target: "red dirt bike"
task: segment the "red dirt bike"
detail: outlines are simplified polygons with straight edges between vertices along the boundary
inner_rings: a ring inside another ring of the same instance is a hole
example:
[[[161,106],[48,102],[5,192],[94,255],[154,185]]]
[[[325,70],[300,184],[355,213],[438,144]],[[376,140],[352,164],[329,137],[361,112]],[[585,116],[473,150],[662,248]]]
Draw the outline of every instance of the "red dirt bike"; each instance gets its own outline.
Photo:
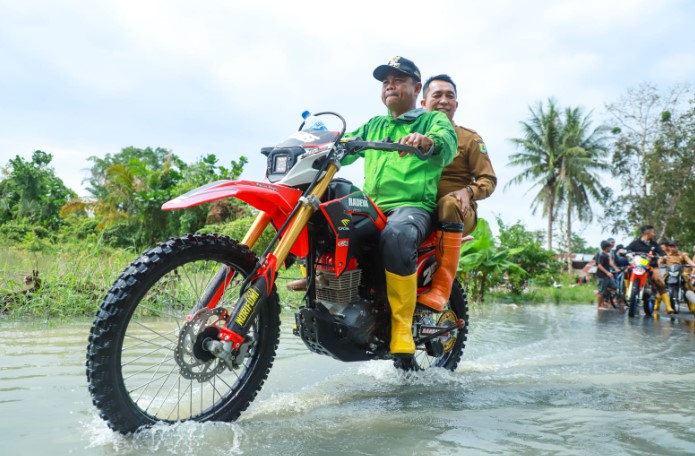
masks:
[[[307,260],[308,288],[301,308],[296,312],[294,334],[301,338],[309,350],[345,361],[393,359],[389,351],[390,311],[386,296],[384,270],[378,251],[378,237],[387,219],[366,194],[354,188],[349,181],[334,178],[343,157],[367,149],[410,152],[422,159],[429,157],[416,148],[393,143],[343,139],[346,123],[340,115],[328,111],[317,115],[333,115],[342,121],[342,131],[299,131],[276,147],[261,150],[267,157],[266,179],[262,182],[242,180],[213,182],[163,204],[163,210],[183,209],[224,198],[238,198],[260,211],[241,242],[216,234],[194,234],[170,239],[150,249],[125,268],[104,298],[91,329],[87,353],[87,376],[93,403],[111,428],[125,435],[160,422],[195,421],[231,421],[237,419],[259,392],[272,367],[280,337],[280,305],[275,283],[281,264],[288,268],[298,256]],[[413,358],[394,359],[396,367],[406,370],[436,367],[454,370],[461,358],[467,336],[468,305],[463,287],[455,280],[448,305],[440,313],[417,305],[412,328],[417,349]],[[428,289],[436,266],[434,232],[418,250],[418,293]],[[259,259],[251,249],[269,223],[278,231]]]
[[[626,292],[628,308],[628,316],[633,317],[639,313],[639,305],[641,301],[643,309],[646,316],[651,316],[654,311],[654,303],[656,296],[656,291],[651,279],[652,265],[651,267],[652,254],[634,253],[630,259],[630,264],[627,271],[629,275],[629,284]]]

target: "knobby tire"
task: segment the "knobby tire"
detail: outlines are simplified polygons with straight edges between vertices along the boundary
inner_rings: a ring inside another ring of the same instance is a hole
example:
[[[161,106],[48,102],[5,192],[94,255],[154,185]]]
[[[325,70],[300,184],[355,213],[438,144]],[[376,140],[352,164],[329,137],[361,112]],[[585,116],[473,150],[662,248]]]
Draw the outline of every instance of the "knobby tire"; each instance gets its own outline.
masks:
[[[407,371],[417,371],[437,367],[453,371],[457,368],[463,353],[467,337],[469,321],[467,295],[460,283],[456,280],[454,280],[449,301],[442,313],[431,312],[425,313],[423,318],[431,319],[430,324],[434,324],[438,319],[440,315],[448,310],[453,311],[457,319],[464,319],[465,325],[462,329],[452,330],[448,337],[455,338],[452,348],[438,357],[430,356],[423,346],[417,346],[414,357],[400,358],[394,359],[394,366],[399,369]]]
[[[247,408],[265,382],[274,360],[280,334],[279,301],[275,288],[251,326],[250,334],[257,340],[239,367],[233,370],[223,367],[220,360],[211,356],[205,358],[202,371],[211,378],[184,378],[174,353],[182,353],[178,336],[189,314],[221,265],[227,265],[236,273],[217,306],[231,311],[239,295],[239,286],[257,262],[255,254],[247,247],[227,237],[213,234],[196,234],[168,240],[149,250],[134,261],[121,273],[105,297],[96,315],[89,337],[86,366],[88,385],[93,403],[110,428],[123,434],[129,434],[160,422],[169,423],[181,421],[233,421]]]
[[[679,285],[674,285],[676,286],[671,285],[668,289],[669,296],[674,313],[678,314],[680,311],[679,288]]]
[[[634,317],[638,311],[638,304],[640,288],[636,283],[632,283],[629,299],[628,316],[630,317]]]

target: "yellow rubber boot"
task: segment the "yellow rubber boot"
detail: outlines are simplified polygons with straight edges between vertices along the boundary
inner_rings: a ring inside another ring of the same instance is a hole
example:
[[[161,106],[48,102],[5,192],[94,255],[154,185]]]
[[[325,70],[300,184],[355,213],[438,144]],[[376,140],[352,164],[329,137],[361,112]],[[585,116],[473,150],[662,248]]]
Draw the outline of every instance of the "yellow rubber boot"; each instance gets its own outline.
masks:
[[[660,296],[666,307],[667,313],[671,314],[675,313],[674,309],[671,306],[670,299],[670,295],[669,297],[668,293],[664,293]]]
[[[417,274],[415,273],[408,276],[402,276],[385,271],[386,279],[387,296],[391,310],[391,333],[390,350],[393,355],[397,357],[414,355],[415,350],[415,346],[412,333],[412,320],[416,304],[417,282]]]
[[[430,290],[422,294],[418,298],[418,302],[438,312],[442,311],[449,300],[453,282],[455,278],[459,262],[462,232],[455,232],[439,231],[436,251],[435,256],[439,266],[433,277]]]
[[[692,290],[688,290],[685,292],[685,296],[687,303],[688,301],[688,308],[691,313],[695,313],[695,294]]]
[[[654,311],[656,312],[659,310],[661,301],[662,301],[661,295],[657,295],[657,296],[654,303]]]

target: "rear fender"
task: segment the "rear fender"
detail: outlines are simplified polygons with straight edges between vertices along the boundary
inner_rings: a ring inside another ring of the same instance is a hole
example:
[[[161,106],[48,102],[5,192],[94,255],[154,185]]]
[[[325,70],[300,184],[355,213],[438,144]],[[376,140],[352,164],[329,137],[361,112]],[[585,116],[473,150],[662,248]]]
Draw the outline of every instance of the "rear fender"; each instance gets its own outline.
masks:
[[[226,198],[236,198],[245,202],[255,208],[268,214],[271,218],[272,223],[276,230],[283,224],[296,205],[302,193],[301,191],[287,186],[255,181],[241,180],[234,181],[228,180],[220,180],[203,186],[188,192],[163,204],[161,210],[175,210],[184,209]],[[290,252],[300,257],[306,256],[308,252],[308,234],[305,227],[297,240],[290,250]]]

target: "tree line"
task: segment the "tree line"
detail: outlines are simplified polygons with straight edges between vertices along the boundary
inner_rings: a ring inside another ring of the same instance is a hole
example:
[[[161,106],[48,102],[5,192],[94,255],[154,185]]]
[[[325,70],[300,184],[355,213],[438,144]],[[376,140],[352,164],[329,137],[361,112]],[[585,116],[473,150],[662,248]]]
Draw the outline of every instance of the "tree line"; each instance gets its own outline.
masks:
[[[689,86],[679,85],[663,91],[648,83],[626,91],[617,101],[605,105],[610,120],[592,127],[592,114],[581,107],[562,107],[552,98],[531,107],[529,118],[521,122],[521,136],[508,139],[516,149],[506,165],[521,170],[505,187],[530,183],[533,194],[530,204],[535,214],[539,209],[548,222],[545,237],[548,253],[556,250],[553,234],[559,225],[563,229],[558,244],[560,251],[576,253],[591,250],[573,231],[574,224],[597,220],[602,228],[611,233],[633,234],[640,225],[648,223],[656,226],[660,237],[695,243],[695,124],[695,98]],[[161,203],[214,180],[238,178],[248,160],[242,156],[223,165],[215,154],[209,154],[192,163],[186,163],[169,149],[126,147],[118,153],[89,158],[91,165],[86,183],[89,197],[81,199],[59,179],[50,165],[53,156],[45,151],[35,151],[29,161],[16,155],[3,169],[0,178],[0,238],[10,242],[21,242],[43,240],[64,242],[78,239],[97,238],[106,245],[139,249],[171,236],[203,229],[207,226],[240,220],[253,215],[246,206],[233,200],[224,200],[183,211],[161,212]]]
[[[547,250],[553,250],[553,235],[556,222],[561,222],[565,230],[562,251],[569,253],[579,253],[572,250],[573,242],[572,221],[587,222],[597,219],[603,231],[614,234],[637,235],[638,226],[649,224],[655,225],[659,239],[675,239],[683,243],[695,243],[695,121],[695,97],[689,85],[681,84],[662,91],[652,84],[645,83],[629,90],[616,101],[606,105],[609,120],[593,128],[591,114],[578,107],[559,108],[554,98],[530,108],[530,119],[521,122],[522,136],[509,139],[518,149],[510,158],[508,165],[522,169],[505,187],[530,183],[535,194],[531,202],[533,214],[540,209],[547,222]]]
[[[251,216],[248,207],[233,200],[226,200],[195,207],[185,211],[161,211],[161,204],[195,188],[217,180],[238,178],[248,160],[243,156],[223,167],[214,154],[209,154],[192,163],[186,163],[169,150],[162,148],[143,148],[127,147],[115,154],[108,153],[103,157],[90,157],[91,166],[86,183],[90,197],[80,198],[59,179],[50,165],[52,155],[41,150],[34,151],[30,161],[16,155],[4,169],[0,187],[0,238],[17,243],[43,239],[65,242],[92,238],[112,247],[131,247],[137,250],[169,237],[199,230],[208,225]]]

